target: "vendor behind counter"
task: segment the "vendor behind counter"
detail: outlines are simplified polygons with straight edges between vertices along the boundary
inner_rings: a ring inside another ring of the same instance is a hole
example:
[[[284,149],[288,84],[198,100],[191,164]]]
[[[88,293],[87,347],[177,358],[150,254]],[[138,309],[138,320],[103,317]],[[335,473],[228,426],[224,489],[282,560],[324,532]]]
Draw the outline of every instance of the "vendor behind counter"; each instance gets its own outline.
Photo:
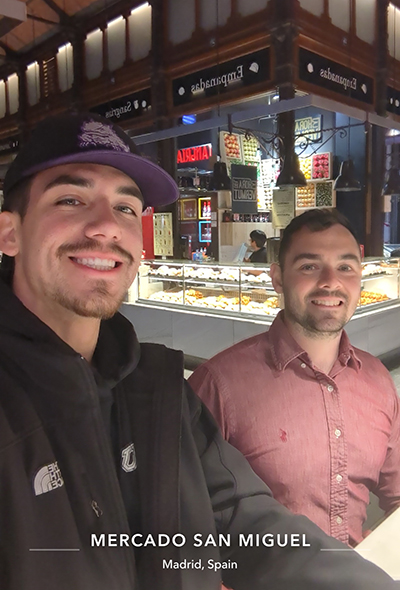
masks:
[[[266,234],[261,230],[253,230],[250,234],[250,246],[253,251],[251,255],[247,258],[245,258],[245,262],[258,263],[267,263],[267,250],[265,246],[267,239]]]

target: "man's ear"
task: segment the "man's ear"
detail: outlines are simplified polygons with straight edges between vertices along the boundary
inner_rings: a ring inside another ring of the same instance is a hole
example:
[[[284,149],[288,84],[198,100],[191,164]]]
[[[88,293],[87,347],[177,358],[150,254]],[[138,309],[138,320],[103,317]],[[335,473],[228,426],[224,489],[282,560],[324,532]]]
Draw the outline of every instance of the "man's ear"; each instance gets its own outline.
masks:
[[[0,213],[0,251],[9,256],[13,257],[17,255],[19,251],[19,237],[20,217],[18,213],[5,211]]]
[[[272,283],[273,286],[275,291],[279,294],[283,293],[282,276],[282,270],[278,263],[272,263],[270,267],[270,275]]]

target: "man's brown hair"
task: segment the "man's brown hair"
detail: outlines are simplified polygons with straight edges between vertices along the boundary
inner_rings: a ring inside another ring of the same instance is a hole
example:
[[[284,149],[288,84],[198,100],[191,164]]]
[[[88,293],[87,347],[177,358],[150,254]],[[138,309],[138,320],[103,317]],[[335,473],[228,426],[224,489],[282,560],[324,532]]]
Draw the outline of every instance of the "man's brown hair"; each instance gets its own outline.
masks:
[[[280,245],[279,254],[278,258],[280,267],[283,269],[284,265],[284,260],[291,243],[293,235],[305,227],[312,232],[324,231],[335,225],[341,225],[347,229],[353,236],[359,246],[360,244],[358,238],[349,221],[345,216],[335,209],[334,210],[324,209],[312,209],[294,218],[284,230]]]

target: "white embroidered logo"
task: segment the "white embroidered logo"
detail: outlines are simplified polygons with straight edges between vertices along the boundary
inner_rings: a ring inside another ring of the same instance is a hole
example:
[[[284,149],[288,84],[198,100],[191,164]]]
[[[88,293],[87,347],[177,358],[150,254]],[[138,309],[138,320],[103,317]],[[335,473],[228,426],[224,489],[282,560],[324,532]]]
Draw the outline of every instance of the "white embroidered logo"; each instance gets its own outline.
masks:
[[[46,493],[63,486],[64,482],[57,462],[46,465],[41,468],[37,473],[34,479],[34,490],[36,496]]]
[[[79,143],[79,147],[100,146],[104,146],[119,151],[130,152],[130,148],[117,134],[110,125],[108,125],[95,121],[84,122],[81,129],[81,133],[78,137]]]
[[[126,473],[131,472],[135,470],[137,466],[136,456],[134,444],[132,443],[123,449],[121,454],[122,458],[121,463],[122,468]]]

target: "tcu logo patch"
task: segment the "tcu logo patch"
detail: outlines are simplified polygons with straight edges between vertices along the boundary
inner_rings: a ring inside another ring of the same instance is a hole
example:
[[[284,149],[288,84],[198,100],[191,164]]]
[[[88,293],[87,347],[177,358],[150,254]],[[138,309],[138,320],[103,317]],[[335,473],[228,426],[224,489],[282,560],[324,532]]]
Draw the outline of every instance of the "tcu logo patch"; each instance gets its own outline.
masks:
[[[123,470],[128,473],[133,471],[136,469],[137,465],[136,457],[135,448],[133,443],[132,443],[122,450],[121,455],[121,465]]]

